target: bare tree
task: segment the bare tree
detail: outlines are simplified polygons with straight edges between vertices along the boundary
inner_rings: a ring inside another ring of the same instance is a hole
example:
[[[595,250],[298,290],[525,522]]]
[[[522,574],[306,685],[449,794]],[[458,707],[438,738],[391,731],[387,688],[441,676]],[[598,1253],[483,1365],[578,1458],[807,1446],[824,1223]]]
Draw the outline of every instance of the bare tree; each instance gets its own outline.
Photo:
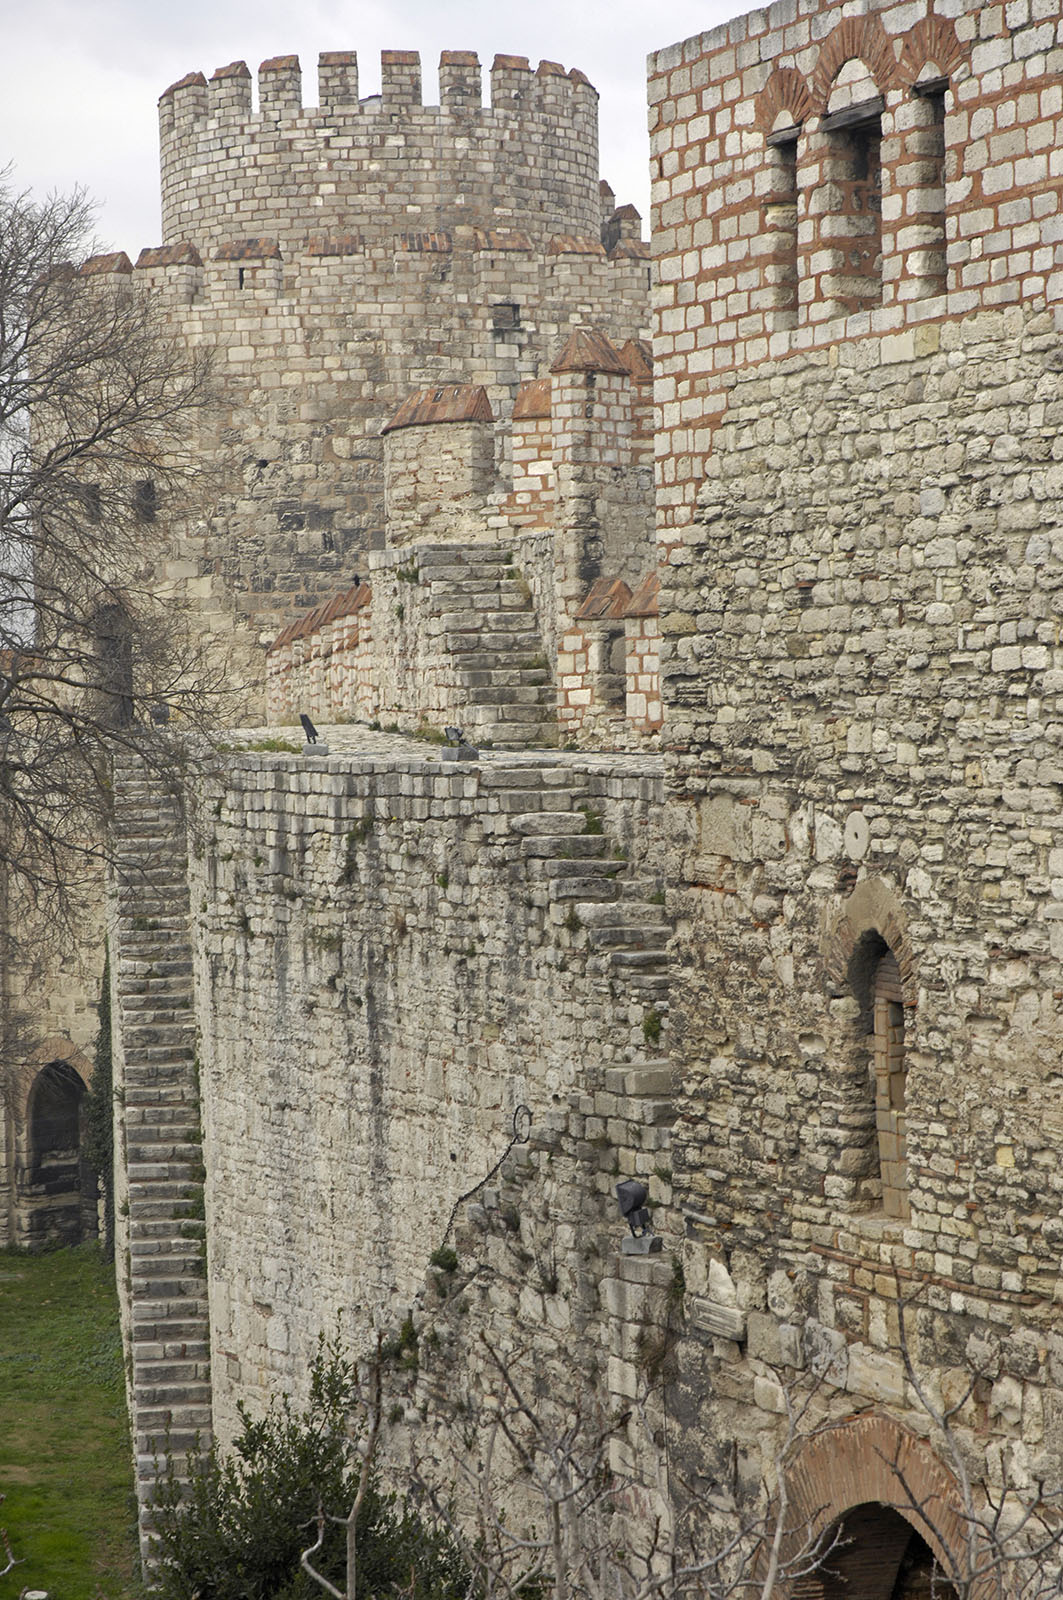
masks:
[[[1000,1481],[996,1486],[974,1479],[958,1424],[979,1383],[992,1383],[991,1372],[972,1371],[967,1382],[950,1402],[940,1400],[913,1358],[909,1322],[921,1299],[919,1291],[904,1297],[896,1277],[900,1353],[909,1385],[931,1427],[957,1487],[955,1506],[931,1504],[914,1490],[900,1457],[891,1455],[886,1462],[898,1488],[898,1503],[906,1508],[914,1522],[931,1530],[940,1546],[951,1553],[949,1565],[942,1574],[960,1600],[1000,1597],[1010,1600],[1059,1600],[1063,1594],[1063,1488],[1050,1488],[1043,1477],[1007,1470],[1002,1459]],[[962,1530],[960,1547],[952,1550],[945,1523],[950,1508],[958,1514]]]
[[[348,1382],[347,1400],[353,1411],[364,1411],[364,1433],[349,1429],[350,1449],[356,1464],[354,1479],[355,1489],[349,1509],[344,1516],[332,1515],[319,1503],[317,1517],[317,1540],[301,1553],[300,1566],[334,1600],[356,1600],[358,1576],[358,1525],[368,1489],[374,1473],[383,1417],[383,1338],[378,1334],[374,1355],[364,1362],[361,1375],[355,1363],[342,1363],[337,1354],[334,1370],[342,1371]],[[345,1584],[342,1590],[314,1567],[311,1560],[323,1548],[328,1521],[345,1528]]]
[[[626,1506],[627,1486],[609,1467],[609,1447],[646,1401],[609,1413],[577,1369],[558,1355],[548,1376],[532,1347],[502,1350],[481,1334],[482,1375],[475,1397],[463,1389],[459,1414],[450,1423],[465,1448],[450,1451],[458,1481],[443,1486],[431,1460],[414,1452],[409,1486],[456,1539],[482,1600],[514,1600],[540,1590],[559,1600],[770,1600],[823,1566],[837,1542],[835,1530],[815,1531],[811,1519],[795,1529],[785,1489],[788,1468],[803,1432],[815,1382],[801,1396],[787,1387],[787,1423],[775,1452],[773,1483],[763,1485],[759,1503],[745,1512],[725,1493],[684,1484],[683,1507],[667,1504],[657,1516],[632,1519]]]
[[[38,202],[0,180],[0,877],[4,882],[8,938],[25,935],[13,958],[24,962],[29,941],[71,921],[79,889],[106,851],[111,758],[117,749],[137,749],[156,772],[170,777],[187,763],[185,732],[211,717],[225,688],[224,665],[209,662],[189,616],[159,598],[161,560],[176,522],[195,513],[204,485],[196,455],[197,415],[210,403],[209,358],[168,335],[150,296],[134,288],[130,273],[87,273],[72,265],[91,251],[91,208],[81,193]]]

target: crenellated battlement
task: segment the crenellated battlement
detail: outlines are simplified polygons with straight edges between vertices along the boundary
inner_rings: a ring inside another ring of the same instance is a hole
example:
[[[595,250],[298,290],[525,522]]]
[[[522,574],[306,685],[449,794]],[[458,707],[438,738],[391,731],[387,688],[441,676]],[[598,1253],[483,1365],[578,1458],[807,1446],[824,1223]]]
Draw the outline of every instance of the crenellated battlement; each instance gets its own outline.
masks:
[[[318,61],[318,105],[307,106],[298,56],[278,56],[260,64],[255,107],[251,72],[242,60],[220,67],[209,78],[193,71],[168,88],[159,101],[164,242],[191,237],[208,242],[241,235],[270,236],[290,248],[312,229],[376,233],[398,224],[430,231],[462,226],[525,228],[537,240],[561,233],[598,237],[601,223],[597,139],[597,93],[583,72],[544,60],[534,70],[524,56],[497,55],[490,71],[490,102],[486,105],[480,63],[475,52],[443,51],[439,65],[439,105],[423,104],[420,54],[414,51],[382,51],[380,93],[360,98],[357,53],[323,52]]]

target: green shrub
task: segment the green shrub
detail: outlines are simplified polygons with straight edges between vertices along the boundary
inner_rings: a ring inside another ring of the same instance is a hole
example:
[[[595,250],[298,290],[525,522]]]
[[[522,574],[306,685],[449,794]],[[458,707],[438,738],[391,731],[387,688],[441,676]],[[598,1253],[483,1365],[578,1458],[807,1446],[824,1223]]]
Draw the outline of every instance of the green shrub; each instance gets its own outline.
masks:
[[[311,1394],[306,1408],[298,1412],[286,1398],[255,1422],[241,1406],[242,1430],[228,1456],[215,1447],[192,1457],[184,1487],[168,1459],[161,1469],[155,1517],[163,1558],[155,1590],[165,1600],[309,1600],[323,1592],[300,1568],[300,1553],[314,1542],[319,1505],[331,1516],[345,1516],[357,1491],[357,1462],[347,1428],[358,1395],[355,1366],[341,1356],[337,1342],[322,1341],[311,1369]],[[358,1594],[368,1600],[402,1591],[413,1600],[464,1600],[469,1580],[451,1540],[392,1495],[384,1493],[374,1475],[365,1496],[358,1523]],[[335,1584],[344,1584],[345,1529],[331,1522],[313,1564]]]

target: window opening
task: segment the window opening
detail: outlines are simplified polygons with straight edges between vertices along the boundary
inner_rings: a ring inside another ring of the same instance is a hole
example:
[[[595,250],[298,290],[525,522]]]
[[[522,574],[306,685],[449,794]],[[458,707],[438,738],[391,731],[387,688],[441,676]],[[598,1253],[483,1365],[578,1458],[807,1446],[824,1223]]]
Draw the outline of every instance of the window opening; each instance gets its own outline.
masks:
[[[900,970],[895,956],[887,949],[875,966],[872,992],[874,1051],[875,1116],[884,1212],[890,1216],[905,1218],[909,1215],[906,1149],[906,1069],[904,1039],[904,1009]]]
[[[801,1588],[808,1600],[853,1600],[853,1596],[872,1597],[876,1600],[956,1600],[957,1590],[942,1569],[925,1539],[902,1515],[882,1503],[868,1502],[849,1509],[836,1527],[838,1540],[820,1568],[803,1581]]]
[[[824,173],[828,187],[828,208],[822,224],[822,239],[834,259],[824,278],[823,289],[835,315],[849,315],[882,303],[882,239],[881,116],[885,105],[864,62],[854,59],[844,63],[835,80],[820,127],[829,139]]]
[[[499,302],[491,305],[490,309],[491,315],[492,330],[497,333],[517,330],[521,327],[520,318],[520,305],[512,302]]]
[[[906,141],[904,169],[907,179],[905,198],[905,224],[898,241],[905,258],[905,276],[909,298],[924,298],[945,294],[947,286],[945,175],[945,96],[949,80],[938,76],[924,78],[914,86],[916,125],[909,130]]]
[[[134,510],[137,521],[144,523],[155,522],[157,510],[157,494],[154,480],[141,480],[134,485]]]
[[[769,326],[774,331],[796,327],[798,306],[797,161],[799,126],[786,126],[773,131],[768,137],[771,188],[764,210],[764,231],[769,243],[769,253],[764,264],[764,278],[769,308]]]
[[[79,1115],[85,1087],[75,1070],[66,1062],[57,1061],[47,1064],[39,1073],[31,1093],[29,1110],[30,1183],[43,1186],[49,1193],[77,1187],[80,1136]]]

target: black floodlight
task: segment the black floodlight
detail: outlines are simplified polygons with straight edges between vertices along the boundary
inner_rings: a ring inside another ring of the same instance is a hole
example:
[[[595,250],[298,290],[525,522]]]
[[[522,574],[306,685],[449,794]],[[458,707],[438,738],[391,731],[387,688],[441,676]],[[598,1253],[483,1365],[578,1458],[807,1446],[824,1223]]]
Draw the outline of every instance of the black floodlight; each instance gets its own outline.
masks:
[[[464,732],[461,728],[456,726],[446,725],[444,728],[444,733],[448,741],[452,744],[459,745],[465,743],[465,736]]]
[[[313,744],[318,742],[318,731],[308,715],[304,713],[300,713],[300,720],[307,744]]]
[[[650,1214],[645,1204],[648,1197],[648,1185],[638,1180],[631,1179],[620,1182],[616,1187],[616,1195],[622,1217],[628,1222],[632,1235],[637,1238],[651,1232],[650,1223]]]

